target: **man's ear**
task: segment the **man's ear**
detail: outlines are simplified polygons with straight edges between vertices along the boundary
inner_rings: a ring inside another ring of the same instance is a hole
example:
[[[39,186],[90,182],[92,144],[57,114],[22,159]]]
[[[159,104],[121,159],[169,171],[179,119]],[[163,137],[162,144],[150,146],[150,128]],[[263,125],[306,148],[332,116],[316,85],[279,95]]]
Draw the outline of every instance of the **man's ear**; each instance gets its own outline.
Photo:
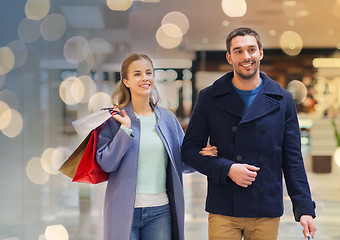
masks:
[[[262,60],[264,55],[263,48],[261,48],[260,51],[260,60]]]
[[[125,85],[128,89],[130,86],[129,85],[129,81],[127,79],[123,79],[124,86]]]
[[[227,51],[226,55],[226,59],[228,62],[228,63],[232,65],[232,60],[231,56]]]

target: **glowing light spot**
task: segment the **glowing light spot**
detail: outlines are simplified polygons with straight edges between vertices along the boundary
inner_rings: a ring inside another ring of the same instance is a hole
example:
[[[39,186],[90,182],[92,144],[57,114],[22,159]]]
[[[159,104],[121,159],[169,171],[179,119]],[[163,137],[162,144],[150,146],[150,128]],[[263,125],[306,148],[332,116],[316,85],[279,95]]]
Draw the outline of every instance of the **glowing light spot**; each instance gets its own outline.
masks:
[[[22,66],[25,62],[27,58],[27,49],[25,45],[22,41],[17,40],[11,42],[7,45],[12,51],[14,55],[15,62],[14,64],[14,68],[18,68]]]
[[[59,91],[60,98],[64,101],[63,102],[69,105],[74,105],[80,102],[84,96],[85,94],[85,88],[81,80],[75,77],[70,77],[66,79],[60,84]]]
[[[275,36],[276,34],[276,30],[275,29],[271,29],[269,32],[270,37],[271,36]]]
[[[227,16],[232,17],[240,17],[244,16],[247,10],[247,5],[245,0],[222,0],[222,9]]]
[[[84,94],[82,98],[80,100],[81,103],[85,103],[88,102],[91,97],[95,94],[97,89],[96,84],[93,79],[90,76],[84,75],[78,78],[81,82],[84,87]],[[72,87],[77,86],[73,84]]]
[[[76,64],[77,64],[85,60],[88,56],[90,52],[89,44],[87,40],[84,37],[80,36],[74,36],[67,40],[64,46],[64,50],[63,51],[65,59],[71,63]]]
[[[5,129],[10,123],[12,119],[12,112],[11,112],[9,107],[5,102],[1,101],[0,102],[0,130]]]
[[[40,21],[31,20],[26,18],[24,18],[19,24],[18,29],[18,33],[19,39],[26,43],[32,43],[36,41],[40,38]]]
[[[61,38],[64,34],[66,30],[67,24],[65,19],[62,15],[58,14],[49,14],[41,23],[41,29],[40,29],[42,37],[47,41],[55,41]]]
[[[298,55],[301,51],[303,47],[303,43],[302,39],[298,33],[291,31],[287,31],[283,33],[280,38],[280,45],[283,51],[288,55],[294,56]]]
[[[177,11],[173,11],[165,15],[162,21],[162,25],[167,24],[173,24],[177,26],[181,31],[182,35],[186,34],[190,26],[189,21],[185,14],[182,13]],[[172,36],[174,37],[180,37],[178,36]],[[171,36],[173,35],[169,35]]]
[[[134,1],[132,0],[107,0],[107,5],[111,10],[118,11],[125,11],[129,9],[132,5]]]
[[[92,113],[98,111],[102,108],[108,107],[112,107],[111,98],[107,93],[103,92],[98,92],[90,98],[88,105],[88,109],[90,113]]]
[[[296,80],[294,80],[290,82],[287,87],[287,90],[292,93],[294,101],[298,104],[302,103],[306,98],[307,96],[307,89],[305,85],[300,81]]]
[[[183,37],[182,33],[180,29],[177,25],[173,24],[163,24],[158,30],[156,34],[156,37],[158,44],[164,48],[168,49],[172,49],[180,45],[181,42]]]
[[[10,90],[6,89],[4,89],[0,91],[0,101],[2,101],[6,103],[9,107],[14,109],[18,109],[19,105],[19,101],[15,93]]]
[[[71,155],[72,151],[68,148],[62,146],[57,148],[53,151],[51,158],[51,165],[52,169],[59,169],[63,163],[64,163],[67,158],[67,157]]]
[[[89,40],[89,42],[90,50],[92,51],[94,58],[94,64],[99,64],[104,62],[107,58],[109,54],[113,52],[113,49],[111,43],[110,43],[104,39],[100,38],[93,38]]]
[[[10,48],[6,47],[1,47],[0,50],[0,75],[4,75],[11,71],[13,69],[15,62],[15,58],[14,54]]]
[[[10,114],[11,116],[11,121],[9,125],[6,128],[2,129],[3,134],[10,138],[14,138],[20,134],[22,130],[23,126],[23,119],[20,113],[17,111],[13,109],[9,109],[4,112],[3,115],[5,115],[5,118],[7,118],[6,115]]]
[[[94,66],[94,54],[91,52],[90,52],[85,60],[79,63],[77,70],[77,71],[79,75],[83,75],[90,74],[90,73]]]
[[[67,229],[62,225],[51,225],[46,227],[45,234],[46,240],[67,240],[69,239],[69,235]]]
[[[334,154],[334,158],[335,162],[337,165],[338,166],[340,167],[340,147],[338,147],[335,152]]]
[[[63,157],[62,156],[58,156],[58,152],[56,152],[54,148],[47,148],[42,154],[40,159],[41,161],[41,165],[44,171],[49,174],[55,175],[59,173],[58,170],[59,169],[55,169],[53,163],[52,164],[53,159],[52,157],[54,154],[55,158]]]
[[[50,1],[48,0],[29,0],[26,2],[25,9],[25,13],[27,18],[33,20],[39,20],[43,19],[47,15],[50,10]]]
[[[49,179],[49,174],[46,173],[43,169],[40,162],[40,158],[36,157],[34,157],[30,159],[26,166],[26,174],[29,180],[34,183],[37,184],[41,185],[46,183]]]
[[[224,20],[222,23],[223,26],[228,27],[230,24],[231,23],[227,20]]]

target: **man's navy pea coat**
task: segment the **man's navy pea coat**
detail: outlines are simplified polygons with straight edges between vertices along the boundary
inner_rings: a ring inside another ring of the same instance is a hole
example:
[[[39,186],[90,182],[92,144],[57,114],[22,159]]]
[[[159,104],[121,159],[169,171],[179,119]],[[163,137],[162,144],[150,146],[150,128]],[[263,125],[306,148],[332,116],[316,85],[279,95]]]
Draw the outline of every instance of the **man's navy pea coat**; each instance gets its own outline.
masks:
[[[283,213],[283,175],[293,206],[295,220],[299,221],[301,215],[310,215],[315,217],[315,205],[312,200],[301,151],[300,132],[295,105],[291,94],[263,73],[259,73],[262,80],[262,87],[251,106],[247,108],[235,90],[232,85],[233,72],[229,72],[200,92],[186,132],[182,147],[182,159],[186,163],[207,176],[208,182],[206,205],[206,212],[237,217],[280,217]],[[229,168],[235,163],[243,163],[260,167],[255,182],[246,188],[239,186],[228,177]],[[210,144],[218,147],[218,157],[201,156],[199,152],[206,144],[209,138]]]

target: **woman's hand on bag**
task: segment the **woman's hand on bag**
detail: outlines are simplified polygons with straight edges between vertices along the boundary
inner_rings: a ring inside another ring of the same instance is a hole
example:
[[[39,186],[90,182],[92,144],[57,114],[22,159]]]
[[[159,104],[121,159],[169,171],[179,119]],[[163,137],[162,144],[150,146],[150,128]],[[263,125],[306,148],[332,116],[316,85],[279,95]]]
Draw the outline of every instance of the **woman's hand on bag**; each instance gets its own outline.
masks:
[[[218,152],[218,151],[216,146],[211,146],[210,144],[206,144],[208,145],[204,148],[202,148],[202,149],[199,153],[204,156],[217,156]]]
[[[114,111],[118,113],[112,115],[113,118],[119,122],[124,126],[130,129],[131,125],[131,120],[129,116],[127,114],[125,110],[120,110],[120,109],[115,107],[114,110]],[[121,113],[122,115],[118,114]]]

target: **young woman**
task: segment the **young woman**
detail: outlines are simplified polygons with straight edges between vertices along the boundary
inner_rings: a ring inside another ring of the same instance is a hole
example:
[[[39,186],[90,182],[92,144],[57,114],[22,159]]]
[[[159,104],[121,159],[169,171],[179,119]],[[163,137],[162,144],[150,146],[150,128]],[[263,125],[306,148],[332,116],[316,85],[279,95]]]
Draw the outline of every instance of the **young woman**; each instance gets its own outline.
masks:
[[[180,149],[184,134],[179,122],[173,113],[165,108],[157,107],[158,97],[155,87],[154,70],[153,63],[148,56],[140,54],[132,54],[125,59],[121,67],[121,82],[113,94],[112,99],[117,114],[113,116],[100,132],[97,145],[97,161],[103,170],[110,173],[106,191],[104,210],[104,240],[184,240],[184,200],[182,186],[182,171],[192,171],[181,162]],[[202,150],[202,155],[217,155],[217,148],[208,146]]]

